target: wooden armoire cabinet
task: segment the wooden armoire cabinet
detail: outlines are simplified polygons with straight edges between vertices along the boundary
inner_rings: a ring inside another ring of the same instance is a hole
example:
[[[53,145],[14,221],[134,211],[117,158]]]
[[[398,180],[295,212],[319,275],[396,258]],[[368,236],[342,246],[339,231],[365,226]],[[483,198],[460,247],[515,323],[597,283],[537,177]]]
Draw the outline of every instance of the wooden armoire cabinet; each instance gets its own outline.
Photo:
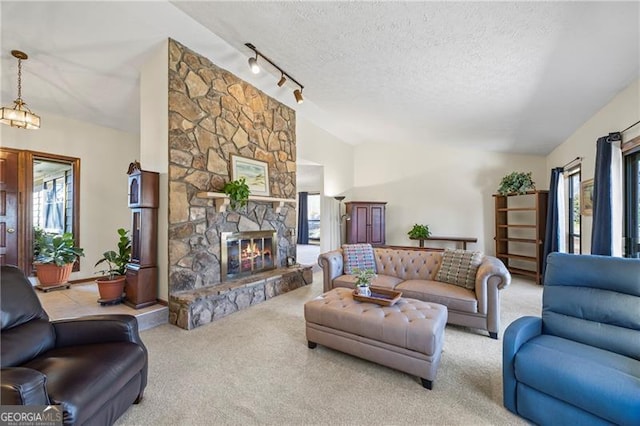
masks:
[[[386,202],[376,202],[354,201],[345,203],[347,219],[346,222],[346,240],[348,244],[363,243],[369,243],[373,245],[382,245],[386,244],[385,224],[385,210]]]
[[[125,304],[137,309],[157,303],[157,285],[158,281],[157,254],[158,207],[159,199],[159,173],[141,170],[139,163],[135,162],[130,165],[128,173],[129,190],[128,197],[128,205],[131,210],[132,216],[131,238],[132,244],[131,262],[127,266],[125,290]]]

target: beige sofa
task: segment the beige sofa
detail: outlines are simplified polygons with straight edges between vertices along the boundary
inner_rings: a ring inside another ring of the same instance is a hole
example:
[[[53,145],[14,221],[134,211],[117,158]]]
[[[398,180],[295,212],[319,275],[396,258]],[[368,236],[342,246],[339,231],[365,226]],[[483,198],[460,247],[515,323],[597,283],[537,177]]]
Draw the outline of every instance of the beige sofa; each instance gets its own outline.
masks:
[[[500,291],[510,284],[511,276],[503,263],[497,258],[485,255],[476,273],[475,291],[451,284],[434,281],[442,260],[442,252],[406,249],[374,248],[374,254],[377,271],[377,276],[371,285],[401,291],[404,297],[445,305],[448,310],[448,323],[487,330],[491,338],[497,339],[500,326]],[[342,249],[320,254],[318,261],[323,270],[324,286],[325,292],[337,287],[354,288],[355,280],[354,275],[344,275]]]

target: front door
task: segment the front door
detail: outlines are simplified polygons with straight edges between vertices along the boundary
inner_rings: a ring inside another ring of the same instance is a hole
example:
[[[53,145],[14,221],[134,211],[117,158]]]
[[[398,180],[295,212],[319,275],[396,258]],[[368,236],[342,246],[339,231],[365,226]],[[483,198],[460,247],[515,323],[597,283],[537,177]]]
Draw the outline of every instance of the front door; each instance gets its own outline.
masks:
[[[2,149],[0,152],[0,265],[18,265],[18,210],[19,206],[18,175],[18,153],[7,149]]]

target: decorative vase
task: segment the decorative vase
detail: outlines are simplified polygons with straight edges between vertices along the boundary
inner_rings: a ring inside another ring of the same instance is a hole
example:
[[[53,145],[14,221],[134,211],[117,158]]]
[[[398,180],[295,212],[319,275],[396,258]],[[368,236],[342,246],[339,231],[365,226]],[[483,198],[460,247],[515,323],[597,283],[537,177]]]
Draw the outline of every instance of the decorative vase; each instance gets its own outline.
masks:
[[[123,295],[126,277],[124,275],[118,276],[112,280],[105,278],[100,278],[96,280],[98,287],[100,298],[99,302],[105,302],[114,301],[122,298],[122,294]]]
[[[56,265],[55,263],[49,264],[36,263],[36,275],[41,287],[46,287],[64,284],[67,283],[73,267],[73,263],[71,263],[61,266]]]
[[[359,296],[364,296],[368,297],[371,296],[371,292],[370,287],[369,285],[357,285],[356,288],[356,294],[361,295]]]

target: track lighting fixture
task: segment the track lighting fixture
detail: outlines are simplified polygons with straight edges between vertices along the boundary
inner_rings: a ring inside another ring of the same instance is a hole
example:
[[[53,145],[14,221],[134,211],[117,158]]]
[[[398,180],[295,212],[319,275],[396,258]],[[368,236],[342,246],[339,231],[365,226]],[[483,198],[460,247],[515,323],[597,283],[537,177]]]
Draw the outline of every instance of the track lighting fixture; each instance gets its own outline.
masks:
[[[251,57],[249,60],[249,65],[253,73],[257,73],[261,70],[257,62],[258,57],[260,57],[270,64],[281,73],[281,76],[277,83],[278,86],[281,87],[288,81],[292,82],[300,88],[295,89],[293,93],[295,99],[298,104],[302,103],[304,99],[302,93],[304,86],[302,85],[290,75],[283,70],[271,60],[267,57],[258,51],[254,45],[250,43],[245,43],[245,45],[255,53],[255,58]]]
[[[281,87],[285,84],[287,80],[283,73],[282,75],[281,73],[281,77],[277,84],[280,88]]]
[[[257,62],[257,53],[255,58],[249,58],[248,62],[251,70],[254,74],[258,74],[260,71],[260,67]]]

